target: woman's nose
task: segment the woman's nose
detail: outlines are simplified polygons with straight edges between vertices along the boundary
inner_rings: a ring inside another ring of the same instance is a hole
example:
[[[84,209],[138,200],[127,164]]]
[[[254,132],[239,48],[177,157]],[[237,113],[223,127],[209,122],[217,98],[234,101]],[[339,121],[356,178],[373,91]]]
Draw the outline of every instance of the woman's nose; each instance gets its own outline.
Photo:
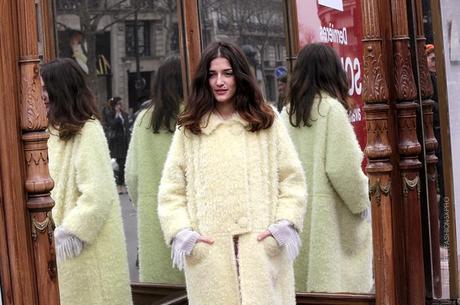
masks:
[[[224,83],[222,75],[217,75],[216,81],[216,85],[218,86],[222,86]]]

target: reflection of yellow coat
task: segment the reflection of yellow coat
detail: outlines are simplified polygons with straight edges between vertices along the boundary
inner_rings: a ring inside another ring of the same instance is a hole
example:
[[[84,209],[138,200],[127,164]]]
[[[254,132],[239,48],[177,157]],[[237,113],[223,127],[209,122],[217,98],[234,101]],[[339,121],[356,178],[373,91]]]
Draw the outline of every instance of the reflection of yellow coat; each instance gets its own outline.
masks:
[[[283,117],[299,155],[307,175],[308,187],[308,196],[307,210],[302,237],[303,246],[295,265],[296,285],[298,291],[319,292],[369,292],[372,286],[372,248],[370,224],[358,214],[369,207],[368,188],[368,180],[361,168],[362,153],[344,107],[337,101],[324,94],[321,104],[317,98],[312,108],[312,127],[295,128],[290,125],[287,113],[283,111]]]
[[[127,158],[125,174],[129,194],[137,209],[139,252],[140,281],[145,282],[177,284],[184,284],[184,274],[171,266],[170,249],[165,246],[157,213],[157,190],[161,176],[161,173],[172,138],[172,133],[162,130],[158,134],[154,134],[149,126],[151,122],[152,110],[144,110],[137,117],[135,121]]]
[[[215,240],[213,245],[198,243],[186,261],[185,271],[187,288],[190,305],[238,305],[286,305],[295,304],[293,265],[285,251],[281,251],[272,236],[261,242],[256,241],[257,235],[278,220],[286,219],[292,222],[296,228],[301,228],[305,210],[306,194],[305,180],[300,162],[283,124],[277,116],[270,129],[253,133],[246,130],[244,121],[236,114],[225,121],[212,114],[207,125],[199,136],[179,130],[175,133],[164,169],[159,191],[158,214],[168,244],[182,228],[190,228]],[[237,261],[235,256],[234,239],[238,235],[238,255],[239,277],[237,273]]]
[[[119,201],[116,189],[105,136],[101,124],[96,121],[88,121],[77,135],[69,141],[60,141],[56,131],[52,131],[49,141],[49,163],[50,173],[55,182],[55,186],[52,192],[52,196],[55,201],[55,206],[52,211],[55,223],[75,235],[85,243],[82,252],[78,257],[65,261],[58,265],[59,287],[62,305],[128,305],[132,303],[124,234]]]

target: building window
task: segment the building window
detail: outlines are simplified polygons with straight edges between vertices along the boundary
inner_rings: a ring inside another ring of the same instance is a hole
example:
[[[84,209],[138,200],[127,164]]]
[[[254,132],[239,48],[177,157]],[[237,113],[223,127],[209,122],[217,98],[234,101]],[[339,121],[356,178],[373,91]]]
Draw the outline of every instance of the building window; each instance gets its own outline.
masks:
[[[151,56],[151,44],[150,37],[151,25],[149,21],[137,21],[137,35],[139,52],[139,56]],[[136,37],[135,32],[135,26],[134,21],[126,21],[126,56],[131,57],[136,57],[135,46],[135,41]]]

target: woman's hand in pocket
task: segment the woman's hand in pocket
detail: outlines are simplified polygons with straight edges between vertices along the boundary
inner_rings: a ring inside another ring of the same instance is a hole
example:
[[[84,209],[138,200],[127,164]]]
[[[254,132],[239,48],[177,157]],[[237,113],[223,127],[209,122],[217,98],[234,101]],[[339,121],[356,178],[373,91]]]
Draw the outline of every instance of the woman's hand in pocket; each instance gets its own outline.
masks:
[[[209,245],[212,245],[214,242],[214,240],[208,237],[202,236],[200,234],[200,237],[198,237],[197,242],[200,242],[205,243]]]

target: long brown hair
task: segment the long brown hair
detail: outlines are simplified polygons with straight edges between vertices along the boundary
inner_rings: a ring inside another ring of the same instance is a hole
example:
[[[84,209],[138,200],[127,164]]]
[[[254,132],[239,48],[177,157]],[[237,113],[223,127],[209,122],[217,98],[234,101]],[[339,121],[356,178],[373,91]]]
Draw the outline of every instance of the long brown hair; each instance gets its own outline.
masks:
[[[85,74],[78,64],[72,59],[68,58],[58,59],[49,62],[41,67],[41,75],[45,88],[48,92],[49,106],[48,116],[49,124],[59,132],[60,139],[65,140],[69,140],[81,130],[86,121],[93,119],[100,119],[100,114],[93,95],[87,84]]]
[[[261,92],[252,73],[246,57],[239,47],[232,43],[226,42],[214,42],[207,47],[203,53],[191,86],[191,92],[184,110],[178,118],[178,125],[187,129],[196,134],[201,134],[201,122],[203,117],[213,111],[216,106],[216,102],[209,84],[209,70],[211,61],[217,58],[223,58],[227,59],[231,66],[236,80],[236,91],[233,100],[234,109],[244,120],[248,122],[248,130],[255,132],[260,130],[269,128],[273,123],[275,114],[273,110],[264,100]]]
[[[157,72],[157,77],[154,83],[152,93],[152,101],[149,107],[153,109],[150,125],[154,133],[159,133],[160,128],[164,128],[169,132],[173,133],[175,129],[177,116],[179,112],[180,105],[183,100],[183,91],[181,69],[180,59],[178,55],[172,55],[166,59]]]
[[[299,53],[295,66],[292,73],[287,100],[289,105],[288,112],[291,125],[295,127],[307,126],[311,126],[311,112],[314,100],[318,95],[321,99],[321,90],[340,102],[347,110],[351,110],[353,106],[352,101],[348,93],[349,88],[347,76],[343,69],[339,58],[333,48],[327,45],[314,43],[306,45]]]

